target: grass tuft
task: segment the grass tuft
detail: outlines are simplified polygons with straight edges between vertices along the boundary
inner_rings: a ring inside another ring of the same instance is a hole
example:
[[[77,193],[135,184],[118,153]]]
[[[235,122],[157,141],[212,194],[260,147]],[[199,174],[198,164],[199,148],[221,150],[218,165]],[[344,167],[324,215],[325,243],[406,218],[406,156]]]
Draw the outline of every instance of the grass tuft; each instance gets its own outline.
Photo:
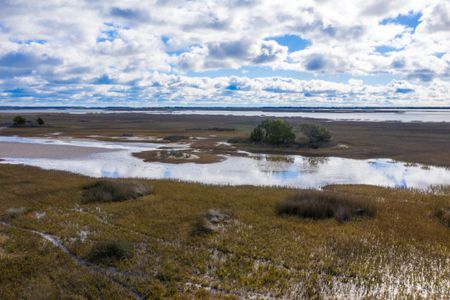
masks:
[[[442,207],[435,209],[434,213],[433,215],[437,218],[445,225],[448,227],[450,227],[450,206],[446,206],[448,207]]]
[[[24,207],[16,207],[18,208],[12,207],[14,208],[9,208],[7,209],[5,214],[2,217],[3,220],[8,220],[17,218],[29,212],[31,210]]]
[[[165,261],[156,275],[156,277],[159,281],[168,283],[169,282],[177,281],[180,278],[179,273],[180,271],[174,262],[170,261]]]
[[[93,245],[86,257],[87,261],[94,263],[100,263],[107,264],[114,260],[126,259],[125,258],[131,257],[132,251],[132,246],[128,242],[122,241],[101,241]]]
[[[216,209],[210,209],[207,213],[202,215],[198,217],[193,226],[192,233],[194,235],[206,235],[214,233],[219,231],[221,225],[227,222],[230,218],[230,214]]]
[[[115,181],[101,180],[103,181],[98,181],[92,184],[87,185],[83,188],[82,199],[82,203],[101,202],[109,202],[122,201],[126,200],[135,199],[143,196],[152,193],[152,188],[146,185],[140,183],[130,182],[119,182]]]
[[[279,215],[294,215],[301,218],[322,219],[335,218],[337,221],[342,222],[348,221],[360,217],[374,217],[376,213],[376,209],[372,204],[368,203],[366,199],[352,195],[327,191],[305,190],[289,197],[287,200],[277,205],[276,210]]]

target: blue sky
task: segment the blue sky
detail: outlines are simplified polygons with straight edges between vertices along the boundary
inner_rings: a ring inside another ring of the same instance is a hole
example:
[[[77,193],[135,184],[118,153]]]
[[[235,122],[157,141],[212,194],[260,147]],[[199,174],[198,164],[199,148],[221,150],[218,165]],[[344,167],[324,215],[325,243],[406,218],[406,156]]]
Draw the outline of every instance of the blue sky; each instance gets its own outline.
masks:
[[[0,105],[163,106],[263,106],[267,105],[334,106],[450,106],[450,2],[442,0],[427,1],[341,0],[337,6],[335,1],[286,1],[278,3],[269,0],[191,1],[166,0],[130,1],[71,1],[59,0],[50,2],[34,1],[1,1],[0,22]]]

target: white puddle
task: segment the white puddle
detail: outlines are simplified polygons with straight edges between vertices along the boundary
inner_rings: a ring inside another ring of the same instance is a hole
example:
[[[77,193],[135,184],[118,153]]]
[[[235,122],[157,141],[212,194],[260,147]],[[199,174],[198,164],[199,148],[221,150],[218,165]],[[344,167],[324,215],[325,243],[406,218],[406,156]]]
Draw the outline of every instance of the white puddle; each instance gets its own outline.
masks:
[[[311,158],[295,155],[284,156],[276,155],[262,155],[252,154],[247,157],[236,157],[228,156],[224,161],[210,164],[197,164],[193,163],[175,164],[152,162],[148,163],[132,156],[133,152],[153,150],[163,147],[170,147],[187,148],[187,144],[163,144],[145,143],[107,142],[91,140],[26,138],[16,137],[0,137],[0,158],[5,159],[0,163],[21,164],[39,167],[44,169],[61,170],[94,177],[129,178],[172,179],[205,183],[209,184],[232,185],[285,186],[303,188],[318,188],[330,184],[367,184],[393,187],[425,189],[432,185],[450,185],[450,170],[446,168],[403,163],[387,159],[379,159],[359,160],[333,157],[323,158]],[[9,156],[4,149],[10,146],[12,142],[19,149],[20,145],[32,144],[38,149],[43,145],[51,148],[61,146],[96,149],[74,156],[55,155],[55,157],[26,155],[18,157],[13,151]]]

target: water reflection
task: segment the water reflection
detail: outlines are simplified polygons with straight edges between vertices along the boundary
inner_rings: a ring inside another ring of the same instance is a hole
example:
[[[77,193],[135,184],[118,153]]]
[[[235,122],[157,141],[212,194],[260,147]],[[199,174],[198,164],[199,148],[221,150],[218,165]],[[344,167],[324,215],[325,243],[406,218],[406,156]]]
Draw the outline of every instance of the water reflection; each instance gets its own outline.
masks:
[[[260,155],[252,155],[248,157],[229,157],[221,162],[210,164],[200,164],[190,163],[180,164],[154,163],[146,163],[130,155],[137,150],[158,148],[155,144],[113,143],[90,141],[88,146],[115,150],[107,152],[97,152],[78,157],[62,158],[5,157],[3,163],[22,164],[40,167],[46,169],[63,170],[95,177],[132,177],[158,179],[164,178],[199,182],[211,184],[242,185],[270,185],[309,188],[317,188],[329,184],[367,184],[406,188],[426,188],[431,185],[444,184],[450,184],[450,169],[424,166],[419,164],[407,164],[386,159],[358,160],[332,157],[324,158],[310,158],[293,155],[286,156]],[[82,147],[76,140],[64,142]]]

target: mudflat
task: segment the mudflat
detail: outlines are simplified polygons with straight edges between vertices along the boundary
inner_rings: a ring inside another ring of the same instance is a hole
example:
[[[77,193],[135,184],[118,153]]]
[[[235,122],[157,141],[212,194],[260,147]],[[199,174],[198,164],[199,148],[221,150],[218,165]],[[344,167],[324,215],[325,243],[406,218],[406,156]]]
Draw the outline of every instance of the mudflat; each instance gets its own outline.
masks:
[[[19,158],[23,157],[30,158],[47,158],[51,159],[66,158],[74,158],[96,153],[113,151],[114,150],[101,148],[91,147],[81,147],[66,145],[56,145],[17,143],[19,142],[0,142],[0,158]]]

